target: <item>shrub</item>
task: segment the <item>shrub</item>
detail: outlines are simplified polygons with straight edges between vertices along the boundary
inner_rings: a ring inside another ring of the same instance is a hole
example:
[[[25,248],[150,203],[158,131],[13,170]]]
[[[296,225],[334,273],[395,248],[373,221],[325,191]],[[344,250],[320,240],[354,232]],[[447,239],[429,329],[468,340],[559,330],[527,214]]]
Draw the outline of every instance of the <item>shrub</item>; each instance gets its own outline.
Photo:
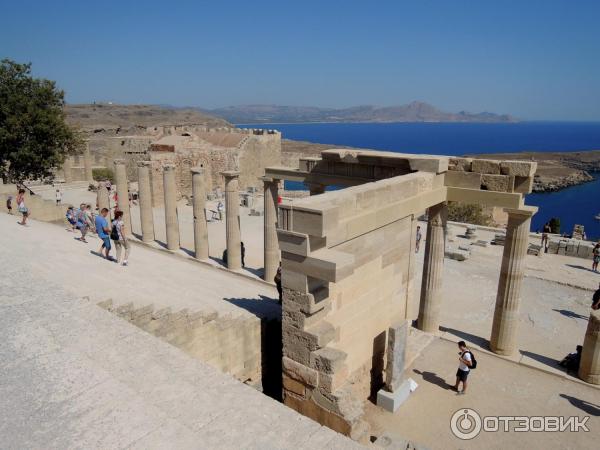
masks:
[[[552,233],[555,234],[560,234],[560,219],[555,217],[554,217],[550,219],[549,223],[551,230]]]
[[[98,168],[92,170],[93,179],[96,181],[104,181],[108,180],[112,183],[114,184],[114,174],[112,170],[108,168]]]
[[[467,204],[459,202],[448,202],[448,220],[464,223],[486,226],[491,225],[493,221],[491,215],[485,213],[482,206],[473,204]]]

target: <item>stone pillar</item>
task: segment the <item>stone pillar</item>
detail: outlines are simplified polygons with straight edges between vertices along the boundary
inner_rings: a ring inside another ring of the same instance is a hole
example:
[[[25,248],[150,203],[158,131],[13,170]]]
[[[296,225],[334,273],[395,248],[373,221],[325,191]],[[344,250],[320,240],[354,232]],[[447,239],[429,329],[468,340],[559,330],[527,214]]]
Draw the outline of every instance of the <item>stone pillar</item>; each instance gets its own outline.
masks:
[[[525,267],[525,260],[527,253],[531,218],[538,208],[525,206],[521,209],[504,209],[508,214],[508,222],[497,295],[490,341],[490,349],[499,355],[511,355],[517,348],[516,339],[519,316],[520,293]]]
[[[278,215],[277,210],[279,180],[265,177],[263,177],[264,187],[264,273],[263,277],[265,281],[272,283],[279,265],[280,255],[276,228],[277,228]]]
[[[179,226],[177,212],[177,199],[176,188],[175,169],[175,165],[165,165],[163,169],[164,208],[165,214],[167,248],[170,250],[178,250],[180,245]]]
[[[92,160],[90,151],[89,146],[89,141],[85,141],[84,160],[84,172],[85,180],[89,182],[89,183],[93,183],[94,182],[92,169]]]
[[[71,156],[67,156],[63,164],[63,170],[65,183],[70,183],[73,181],[72,170],[73,161]]]
[[[600,310],[592,310],[590,316],[584,340],[579,370],[579,377],[586,382],[593,384],[600,385]]]
[[[206,200],[205,172],[203,168],[196,167],[191,168],[192,176],[193,213],[194,219],[194,239],[195,259],[205,260],[209,259],[209,251],[208,230],[206,220],[206,211],[205,213]]]
[[[323,194],[325,191],[326,186],[322,184],[314,183],[307,183],[305,184],[309,187],[309,191],[311,196],[316,195]]]
[[[236,270],[241,268],[241,238],[239,208],[239,172],[234,171],[221,172],[225,179],[225,197],[226,219],[227,267],[232,270]]]
[[[408,337],[408,330],[409,328],[408,321],[403,321],[393,326],[388,329],[388,346],[387,353],[386,376],[386,387],[389,392],[395,392],[399,387],[402,382],[402,375],[403,375],[406,356],[406,348]]]
[[[138,164],[138,192],[139,200],[140,218],[142,233],[142,242],[151,242],[155,240],[153,221],[153,216],[152,199],[150,177],[150,167],[151,163],[148,161],[140,161]]]
[[[116,187],[118,200],[118,209],[123,212],[123,221],[125,225],[126,233],[130,235],[132,231],[129,203],[129,197],[128,184],[125,161],[124,159],[116,159],[114,162]]]
[[[107,208],[109,211],[109,218],[111,217],[110,210],[109,193],[107,189],[107,182],[99,182],[97,190],[97,198],[98,214],[103,208]]]
[[[420,300],[418,320],[417,325],[420,330],[428,332],[437,332],[439,328],[439,313],[441,305],[442,295],[441,289],[443,268],[445,249],[445,230],[447,214],[447,204],[443,202],[433,206],[428,209],[428,220]]]

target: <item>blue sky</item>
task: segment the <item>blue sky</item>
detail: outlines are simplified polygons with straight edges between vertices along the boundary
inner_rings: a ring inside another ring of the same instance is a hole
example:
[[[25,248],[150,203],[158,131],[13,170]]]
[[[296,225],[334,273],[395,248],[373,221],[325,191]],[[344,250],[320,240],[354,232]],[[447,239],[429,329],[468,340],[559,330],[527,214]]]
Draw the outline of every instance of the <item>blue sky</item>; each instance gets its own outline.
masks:
[[[70,102],[113,101],[121,103],[151,103],[211,107],[259,103],[343,107],[361,104],[394,105],[416,100],[427,101],[445,110],[489,111],[512,114],[523,119],[574,120],[600,120],[600,1],[523,0],[519,1],[418,0],[338,1],[153,1],[0,1],[0,57],[32,62],[35,75],[57,80]]]

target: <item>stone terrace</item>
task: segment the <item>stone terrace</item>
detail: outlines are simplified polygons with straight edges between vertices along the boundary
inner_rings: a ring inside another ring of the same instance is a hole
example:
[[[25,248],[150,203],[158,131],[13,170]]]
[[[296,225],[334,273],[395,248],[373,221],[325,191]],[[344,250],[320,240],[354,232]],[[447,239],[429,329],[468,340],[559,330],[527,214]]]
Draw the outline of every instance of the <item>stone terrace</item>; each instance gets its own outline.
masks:
[[[359,448],[358,444],[306,418],[222,373],[103,310],[91,302],[65,290],[39,270],[40,258],[46,258],[34,237],[45,238],[45,247],[77,267],[79,254],[70,247],[71,234],[57,239],[47,233],[49,225],[33,222],[30,228],[17,227],[15,217],[0,215],[0,244],[4,252],[0,262],[0,353],[2,364],[0,371],[0,434],[3,448],[293,448]],[[107,287],[115,282],[102,266],[103,261],[95,258],[80,247],[79,252],[92,260],[98,273],[104,273]],[[57,275],[68,269],[59,266],[55,269]],[[86,276],[81,276],[81,284],[86,285]]]

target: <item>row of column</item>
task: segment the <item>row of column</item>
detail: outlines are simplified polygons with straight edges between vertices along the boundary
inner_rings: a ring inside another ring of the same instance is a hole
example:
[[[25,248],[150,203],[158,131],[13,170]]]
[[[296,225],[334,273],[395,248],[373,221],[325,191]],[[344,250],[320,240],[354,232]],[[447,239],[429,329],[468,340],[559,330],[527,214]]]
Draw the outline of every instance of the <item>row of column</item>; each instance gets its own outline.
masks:
[[[506,209],[509,218],[494,313],[490,344],[491,350],[498,354],[509,355],[515,352],[517,348],[516,340],[521,288],[525,267],[531,218],[538,208],[525,207],[521,209]],[[417,324],[418,328],[427,332],[437,332],[440,324],[440,310],[442,302],[442,277],[445,249],[445,235],[447,212],[447,203],[441,203],[428,208],[428,224],[424,260],[421,294]]]
[[[239,172],[235,171],[221,172],[225,179],[225,193],[227,265],[229,269],[237,270],[242,268],[240,217],[239,212]],[[264,279],[271,282],[276,274],[280,258],[277,234],[277,208],[279,179],[264,178]],[[204,168],[191,168],[192,180],[195,258],[205,260],[209,259],[208,230],[205,213],[206,192]],[[180,239],[176,191],[175,166],[166,164],[163,169],[163,185],[167,249],[176,251],[180,246]],[[138,188],[142,237],[142,242],[150,242],[155,239],[151,195],[151,163],[147,161],[138,162]],[[128,197],[129,196],[125,160],[114,160],[115,181],[117,186],[118,206],[123,212],[123,218],[127,231],[131,234],[131,220]],[[102,182],[98,190],[98,208],[108,207],[108,191]]]

